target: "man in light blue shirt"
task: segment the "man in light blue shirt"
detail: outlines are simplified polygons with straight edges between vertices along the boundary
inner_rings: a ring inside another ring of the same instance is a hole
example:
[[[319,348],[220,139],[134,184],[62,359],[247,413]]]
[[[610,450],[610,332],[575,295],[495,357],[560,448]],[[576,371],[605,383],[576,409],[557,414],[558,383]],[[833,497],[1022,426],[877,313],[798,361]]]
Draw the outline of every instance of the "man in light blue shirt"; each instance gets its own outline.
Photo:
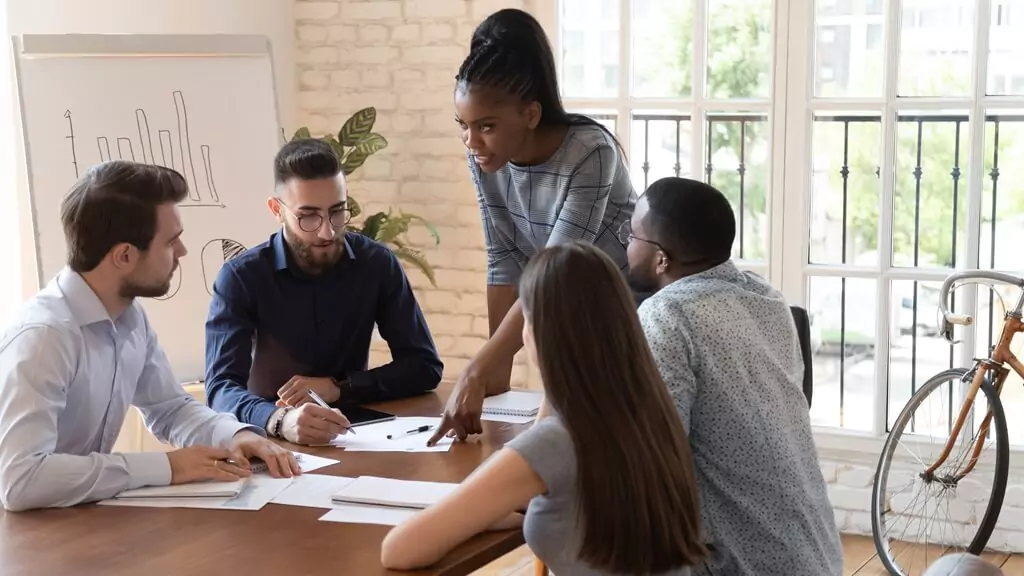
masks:
[[[791,310],[782,294],[754,273],[740,271],[730,259],[736,227],[732,206],[721,192],[705,183],[682,178],[664,178],[653,183],[639,200],[630,225],[619,234],[627,246],[630,280],[639,291],[656,291],[637,311],[650,347],[689,437],[701,496],[702,521],[712,555],[692,572],[696,576],[731,575],[839,576],[844,570],[841,543],[819,464],[802,387],[804,366]]]
[[[62,203],[61,217],[68,250],[68,265],[42,290],[22,306],[0,339],[0,503],[9,510],[67,506],[109,498],[124,490],[149,485],[166,485],[208,480],[231,481],[251,474],[249,458],[261,458],[276,478],[300,473],[292,453],[267,440],[260,429],[239,423],[233,416],[217,413],[195,400],[178,384],[138,298],[166,295],[179,258],[186,254],[177,204],[187,196],[187,184],[179,173],[163,167],[117,161],[95,166],[75,184]],[[136,405],[154,436],[175,446],[187,446],[167,453],[110,453],[130,405]]]

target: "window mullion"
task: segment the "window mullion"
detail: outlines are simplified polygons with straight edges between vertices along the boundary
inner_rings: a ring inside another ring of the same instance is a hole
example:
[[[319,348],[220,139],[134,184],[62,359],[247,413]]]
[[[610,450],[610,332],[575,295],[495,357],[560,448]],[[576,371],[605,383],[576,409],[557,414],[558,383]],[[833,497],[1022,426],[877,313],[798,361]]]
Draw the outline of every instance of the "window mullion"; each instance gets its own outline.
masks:
[[[632,63],[632,8],[633,0],[619,0],[619,7],[619,32],[619,72],[618,95],[615,108],[617,115],[616,124],[618,140],[632,161],[631,137],[631,111],[629,105],[629,101],[631,89]],[[643,190],[638,190],[637,194],[642,194]]]
[[[881,188],[879,212],[878,241],[878,256],[880,272],[887,272],[892,268],[893,228],[893,195],[895,184],[897,129],[897,90],[901,20],[900,1],[888,0],[886,13],[885,67],[883,90],[885,105],[881,114],[882,134],[880,172]],[[877,286],[875,356],[875,387],[872,431],[877,435],[884,435],[887,431],[890,344],[891,298],[891,282],[880,275]]]
[[[707,44],[706,39],[707,0],[691,0],[693,20],[691,81],[693,105],[691,113],[691,174],[698,180],[702,180],[705,173],[705,162],[710,162],[710,158],[704,159],[706,144],[706,124],[704,118],[705,111],[704,106],[705,93],[706,49]]]

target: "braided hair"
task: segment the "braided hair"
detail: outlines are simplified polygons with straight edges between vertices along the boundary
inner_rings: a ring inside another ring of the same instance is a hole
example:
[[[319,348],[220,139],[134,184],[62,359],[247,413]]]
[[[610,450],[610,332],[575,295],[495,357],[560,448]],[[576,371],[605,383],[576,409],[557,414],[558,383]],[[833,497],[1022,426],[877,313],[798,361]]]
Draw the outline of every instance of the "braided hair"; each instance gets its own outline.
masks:
[[[455,78],[457,90],[466,91],[471,87],[489,87],[517,97],[526,102],[539,102],[541,109],[540,125],[551,126],[564,125],[597,125],[618,143],[613,134],[603,125],[590,117],[566,112],[559,93],[554,56],[545,32],[537,20],[526,12],[516,9],[502,9],[488,16],[475,30],[471,40],[470,52],[461,65]]]

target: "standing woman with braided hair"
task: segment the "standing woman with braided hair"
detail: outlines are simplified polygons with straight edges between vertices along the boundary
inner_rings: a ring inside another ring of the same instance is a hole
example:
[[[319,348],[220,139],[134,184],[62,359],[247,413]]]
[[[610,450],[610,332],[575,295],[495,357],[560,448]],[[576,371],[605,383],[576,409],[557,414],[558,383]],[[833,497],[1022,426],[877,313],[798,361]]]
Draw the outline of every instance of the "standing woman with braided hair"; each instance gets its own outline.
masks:
[[[467,152],[468,168],[476,189],[488,254],[487,297],[490,337],[460,376],[446,407],[441,423],[427,443],[432,445],[447,433],[464,440],[468,435],[482,432],[480,420],[484,397],[508,390],[513,358],[522,346],[523,314],[515,288],[523,269],[532,256],[545,247],[575,240],[590,243],[603,250],[624,273],[626,266],[625,246],[617,237],[621,225],[630,220],[637,199],[622,149],[610,131],[590,117],[567,113],[560,100],[553,53],[542,27],[531,15],[518,9],[506,9],[493,13],[477,27],[472,38],[470,52],[457,73],[454,97],[456,117]]]

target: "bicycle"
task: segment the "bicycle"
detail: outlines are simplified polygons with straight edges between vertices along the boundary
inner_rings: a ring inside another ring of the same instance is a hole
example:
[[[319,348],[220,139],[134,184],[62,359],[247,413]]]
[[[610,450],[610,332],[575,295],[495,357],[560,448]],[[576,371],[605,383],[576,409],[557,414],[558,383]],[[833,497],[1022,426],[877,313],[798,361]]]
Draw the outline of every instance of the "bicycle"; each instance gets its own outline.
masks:
[[[987,358],[976,358],[971,368],[956,368],[937,373],[914,392],[896,420],[885,442],[874,477],[871,507],[872,533],[878,557],[891,574],[900,576],[926,571],[931,551],[933,560],[944,554],[959,551],[979,555],[988,542],[1000,514],[1008,478],[1009,450],[1006,418],[1000,398],[1002,387],[1011,370],[1024,379],[1024,366],[1010,350],[1011,341],[1017,333],[1023,332],[1024,279],[999,272],[973,270],[953,274],[944,281],[939,296],[939,330],[942,337],[954,345],[954,325],[968,326],[973,323],[973,316],[951,313],[947,305],[950,291],[965,283],[999,283],[1013,285],[1022,290],[1016,306],[1006,312],[1000,337]],[[941,450],[937,457],[905,457],[898,447],[908,450],[907,444],[923,431],[941,432],[924,446]],[[949,406],[935,417],[916,414],[948,383],[948,392],[939,401],[948,399]],[[910,546],[907,540],[915,534],[928,539],[937,525],[941,534],[934,543],[925,542],[923,566],[915,566],[913,561],[921,551],[921,546]],[[900,493],[889,495],[890,486],[901,482],[920,489],[925,493],[923,509],[919,511],[920,495],[910,498]],[[944,519],[936,525],[934,518],[928,519],[929,511],[942,512],[942,496],[952,496],[945,504]],[[980,389],[987,404],[979,413],[973,409]],[[993,463],[978,465],[989,448],[994,446]],[[954,394],[957,390],[963,395],[954,420]],[[990,481],[991,491],[987,506],[982,506],[982,498]],[[960,438],[966,429],[970,438]],[[933,495],[937,504],[929,507]]]

